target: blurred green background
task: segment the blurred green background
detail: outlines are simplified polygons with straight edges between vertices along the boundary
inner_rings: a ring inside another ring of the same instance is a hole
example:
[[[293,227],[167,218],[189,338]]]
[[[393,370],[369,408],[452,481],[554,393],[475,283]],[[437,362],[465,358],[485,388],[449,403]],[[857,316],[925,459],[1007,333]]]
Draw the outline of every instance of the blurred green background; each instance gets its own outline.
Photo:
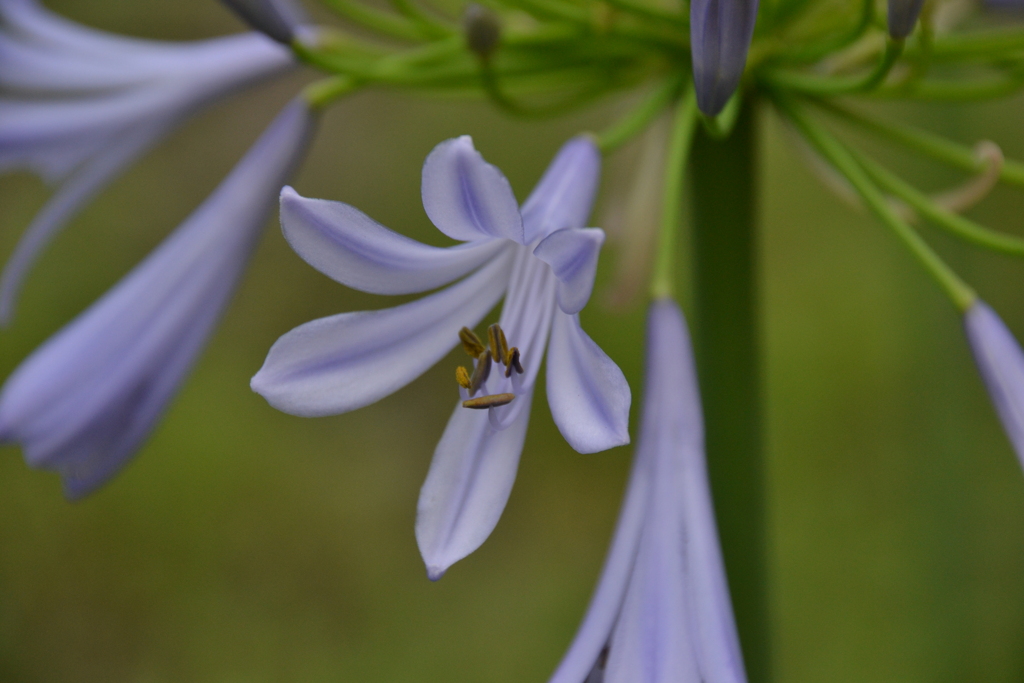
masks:
[[[247,387],[277,336],[312,318],[346,310],[392,305],[395,301],[349,291],[306,266],[271,226],[223,324],[160,428],[133,464],[103,490],[77,505],[64,502],[56,476],[27,469],[16,448],[0,448],[0,680],[7,682],[546,681],[576,629],[600,567],[621,496],[630,449],[581,456],[562,441],[539,394],[512,500],[492,539],[435,585],[426,580],[412,533],[417,493],[453,402],[455,354],[394,396],[353,414],[312,420],[280,415]],[[1024,477],[988,402],[952,307],[881,226],[835,199],[809,171],[777,118],[764,116],[762,270],[773,626],[778,681],[1024,681]],[[306,77],[298,75],[230,98],[175,134],[97,199],[51,247],[28,283],[16,324],[0,334],[0,377],[120,277],[201,201]],[[440,244],[419,203],[419,165],[437,141],[467,132],[523,198],[563,138],[610,121],[621,101],[554,123],[508,120],[488,106],[378,93],[358,95],[331,110],[295,186],[306,195],[347,201],[408,235]],[[48,5],[82,22],[135,35],[186,40],[240,30],[236,20],[212,0],[165,3],[55,0]],[[1024,98],[981,106],[885,109],[966,142],[994,138],[1009,155],[1024,156]],[[928,231],[932,241],[1024,339],[1024,263],[974,252]],[[589,333],[621,366],[640,396],[643,303],[622,312],[600,305],[616,256],[609,249],[601,266],[598,295],[582,316]],[[48,192],[37,179],[22,173],[0,178],[0,258],[5,258]],[[972,214],[1019,235],[1024,196],[1000,189]],[[958,179],[926,162],[873,149],[929,188]]]

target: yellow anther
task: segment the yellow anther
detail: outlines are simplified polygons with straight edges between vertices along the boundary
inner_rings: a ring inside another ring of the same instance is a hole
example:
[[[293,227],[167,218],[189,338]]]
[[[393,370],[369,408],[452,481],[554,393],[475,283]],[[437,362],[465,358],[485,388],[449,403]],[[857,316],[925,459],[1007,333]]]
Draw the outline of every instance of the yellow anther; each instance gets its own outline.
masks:
[[[487,395],[467,400],[462,403],[463,407],[473,409],[483,409],[505,405],[511,402],[516,396],[511,393],[503,393],[501,394]]]
[[[480,354],[470,380],[470,384],[467,388],[469,389],[470,396],[473,396],[487,380],[490,372],[491,364],[491,358],[487,351],[483,350]]]
[[[469,389],[471,386],[470,376],[467,370],[462,366],[457,366],[455,373],[457,382],[462,388]]]
[[[474,359],[478,358],[485,348],[482,342],[476,334],[467,327],[463,327],[459,332],[459,337],[466,352]]]
[[[501,363],[505,363],[508,355],[508,344],[504,332],[499,324],[495,323],[488,328],[488,333],[491,355],[495,362]]]
[[[508,350],[505,362],[506,368],[505,373],[505,377],[510,377],[514,368],[518,374],[523,374],[524,370],[520,360],[520,353],[518,347],[513,347]]]

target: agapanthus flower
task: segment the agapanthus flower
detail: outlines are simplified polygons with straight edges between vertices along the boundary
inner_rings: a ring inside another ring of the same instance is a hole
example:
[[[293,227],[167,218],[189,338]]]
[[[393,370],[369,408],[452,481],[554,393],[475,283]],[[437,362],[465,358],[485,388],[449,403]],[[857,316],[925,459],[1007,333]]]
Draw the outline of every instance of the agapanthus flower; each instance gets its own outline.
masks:
[[[705,115],[713,116],[719,113],[736,90],[744,70],[758,11],[758,0],[692,0],[690,7],[690,33],[694,83],[698,106]]]
[[[1024,466],[1024,353],[1016,339],[996,313],[985,303],[978,299],[964,315],[964,326],[977,366],[1007,435],[1020,461]]]
[[[578,313],[590,298],[603,231],[585,227],[599,180],[600,153],[589,137],[577,137],[564,145],[520,211],[507,178],[476,151],[469,136],[441,142],[424,161],[421,198],[428,217],[441,232],[463,244],[447,248],[430,247],[391,231],[347,204],[301,197],[288,187],[281,194],[281,217],[285,236],[300,256],[326,275],[355,289],[378,294],[405,294],[425,291],[459,280],[434,294],[394,308],[342,314],[309,322],[279,338],[251,386],[276,408],[302,417],[338,414],[367,405],[403,387],[445,356],[460,339],[473,358],[473,372],[458,371],[462,395],[439,443],[419,501],[416,535],[430,577],[437,580],[450,565],[475,550],[493,530],[511,492],[525,436],[534,385],[547,349],[547,396],[553,418],[569,445],[587,454],[628,443],[629,388],[618,366],[581,330]],[[489,345],[471,331],[504,295],[505,301],[498,325],[490,330]]]
[[[21,168],[31,169],[59,188],[25,232],[0,280],[0,323],[6,323],[12,315],[17,293],[32,263],[66,221],[113,178],[176,126],[221,96],[278,73],[294,63],[291,51],[257,32],[199,41],[178,43],[128,38],[78,25],[46,10],[33,0],[0,0],[0,171]]]
[[[164,242],[99,300],[41,346],[18,367],[0,390],[0,443],[21,443],[28,465],[60,472],[68,497],[77,498],[100,486],[126,463],[149,434],[207,340],[242,273],[278,193],[308,146],[314,116],[302,98],[286,107],[221,184]]]
[[[592,601],[579,631],[549,683],[745,683],[746,677],[721,554],[705,463],[702,412],[691,348],[682,313],[674,302],[664,298],[652,304],[647,325],[646,379],[641,429],[628,487],[610,550]]]

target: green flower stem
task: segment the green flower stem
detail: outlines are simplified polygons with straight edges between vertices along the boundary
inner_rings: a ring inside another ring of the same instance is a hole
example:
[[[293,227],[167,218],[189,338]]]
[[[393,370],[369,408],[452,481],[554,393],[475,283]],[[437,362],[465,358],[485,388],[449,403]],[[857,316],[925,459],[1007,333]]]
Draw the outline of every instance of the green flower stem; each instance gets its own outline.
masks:
[[[896,84],[880,88],[873,93],[875,97],[909,99],[934,102],[955,102],[978,101],[1001,98],[1014,94],[1024,85],[1024,69],[1003,76],[959,81],[930,79],[916,80],[909,84]]]
[[[856,24],[846,31],[833,38],[816,41],[810,41],[810,46],[794,51],[786,47],[784,40],[779,41],[783,47],[780,57],[788,62],[805,63],[812,63],[837,52],[847,47],[863,36],[873,24],[875,17],[875,0],[861,0],[861,7]]]
[[[785,114],[802,132],[823,157],[848,180],[874,214],[894,232],[918,261],[940,286],[959,310],[966,311],[978,297],[973,289],[957,276],[941,258],[935,253],[912,227],[897,214],[886,198],[853,156],[840,142],[821,126],[815,122],[796,104],[784,97],[776,97],[776,103]]]
[[[768,605],[767,519],[762,448],[760,342],[755,185],[757,138],[756,100],[747,94],[730,137],[715,141],[699,126],[694,139],[689,174],[691,186],[694,305],[694,336],[704,413],[708,465],[725,565],[749,682],[766,683],[772,678],[770,663],[771,639]]]
[[[399,17],[366,5],[356,0],[323,0],[324,4],[340,16],[368,29],[389,37],[410,41],[422,41],[425,37],[420,26],[413,23],[404,17]]]
[[[935,38],[932,47],[933,57],[937,59],[991,58],[997,55],[1019,52],[1024,49],[1024,32],[1019,27],[1009,29],[999,29],[966,33],[954,33]]]
[[[980,159],[971,147],[951,141],[941,136],[900,123],[876,119],[827,101],[814,101],[815,105],[883,138],[896,142],[925,155],[972,174],[982,173],[985,169],[986,160]],[[1000,177],[1003,182],[1024,187],[1024,163],[1005,159]]]
[[[676,109],[666,161],[662,212],[657,251],[651,283],[651,296],[655,299],[674,296],[677,273],[676,262],[676,246],[680,223],[683,180],[695,129],[699,116],[694,88],[691,83]]]
[[[302,95],[313,109],[321,110],[338,99],[349,94],[358,88],[358,82],[346,76],[334,76],[311,83],[303,89]]]
[[[438,18],[426,12],[412,0],[391,0],[393,7],[417,27],[423,36],[430,38],[442,38],[452,35],[457,32],[457,28],[442,21]]]
[[[821,76],[812,74],[780,70],[770,70],[763,76],[773,88],[791,90],[815,96],[832,96],[871,91],[882,83],[902,53],[904,41],[891,39],[886,42],[885,49],[880,60],[870,72],[861,76],[842,77],[838,76]]]
[[[853,149],[848,149],[873,180],[884,189],[903,200],[910,206],[939,227],[973,245],[1015,257],[1024,257],[1024,239],[1000,233],[989,229],[963,216],[938,205],[927,196],[879,164]]]
[[[630,14],[642,19],[662,25],[666,23],[680,27],[688,27],[689,21],[685,14],[667,11],[628,0],[604,0],[606,4],[616,9]]]
[[[656,118],[679,92],[681,82],[679,77],[671,77],[658,87],[638,106],[625,117],[597,136],[597,144],[602,153],[607,154],[619,147],[647,128],[651,121]]]

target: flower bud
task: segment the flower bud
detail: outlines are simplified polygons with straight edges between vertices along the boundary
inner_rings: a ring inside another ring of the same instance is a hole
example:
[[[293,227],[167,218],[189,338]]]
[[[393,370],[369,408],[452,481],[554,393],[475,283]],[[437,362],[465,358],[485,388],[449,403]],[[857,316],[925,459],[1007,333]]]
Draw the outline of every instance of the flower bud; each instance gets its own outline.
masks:
[[[466,6],[463,16],[463,24],[468,48],[482,59],[488,59],[497,47],[500,38],[501,26],[500,19],[494,11],[476,3],[471,3]]]
[[[758,0],[693,0],[691,4],[690,19],[691,42],[695,90],[699,109],[707,116],[717,115],[723,108],[736,89],[743,73],[757,15]]]
[[[888,0],[888,27],[891,38],[900,39],[906,38],[913,31],[922,8],[923,0]]]

